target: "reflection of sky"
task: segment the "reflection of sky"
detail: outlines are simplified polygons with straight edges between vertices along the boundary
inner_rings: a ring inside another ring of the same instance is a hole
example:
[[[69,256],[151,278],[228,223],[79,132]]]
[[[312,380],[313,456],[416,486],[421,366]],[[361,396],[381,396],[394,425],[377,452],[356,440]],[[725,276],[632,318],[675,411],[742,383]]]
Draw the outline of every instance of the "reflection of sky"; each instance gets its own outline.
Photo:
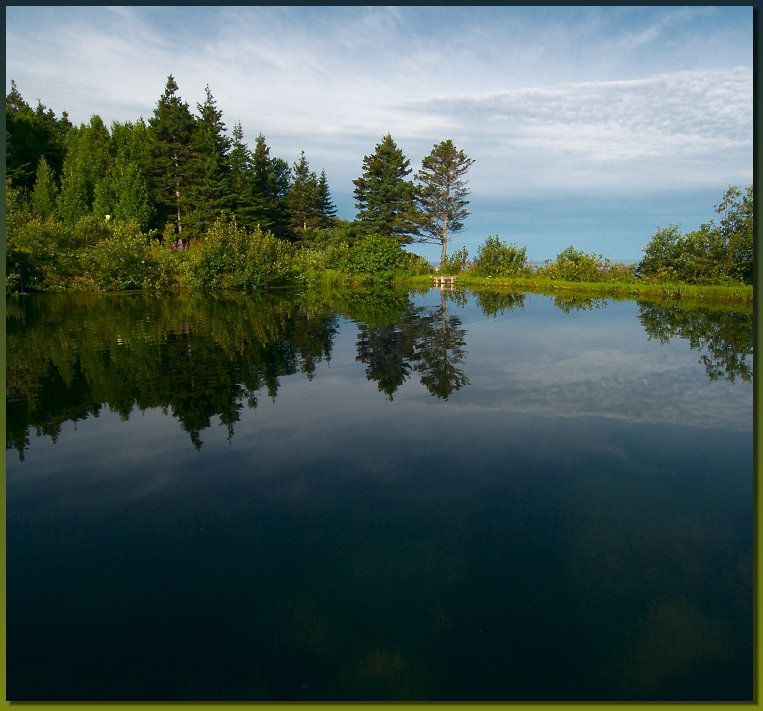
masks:
[[[704,700],[709,668],[735,691],[749,689],[749,607],[752,572],[751,385],[709,381],[695,353],[679,338],[666,345],[647,341],[632,302],[566,315],[543,297],[530,296],[522,308],[488,320],[474,307],[448,302],[448,315],[461,316],[467,343],[461,367],[472,383],[443,400],[432,396],[413,373],[389,401],[356,360],[356,326],[341,318],[330,360],[320,362],[311,380],[302,373],[280,377],[277,397],[259,396],[257,408],[243,407],[233,437],[213,417],[197,451],[175,417],[158,409],[132,412],[127,421],[105,408],[101,415],[63,426],[57,442],[34,436],[22,463],[13,449],[7,456],[11,652],[47,683],[52,669],[88,689],[95,674],[120,688],[121,679],[142,679],[147,667],[162,669],[161,687],[197,673],[205,692],[251,694],[247,684],[261,659],[293,682],[292,660],[319,671],[325,659],[351,670],[383,667],[392,679],[430,678],[434,689],[464,686],[463,697],[492,691],[501,699],[524,687],[537,697],[547,692],[546,670],[560,671],[559,692],[621,700],[623,691],[660,697],[671,678]],[[113,655],[92,660],[95,645]],[[425,303],[439,306],[439,295],[429,294]]]
[[[153,495],[171,484],[175,493],[211,474],[222,477],[250,477],[262,481],[287,476],[298,495],[301,477],[314,470],[331,471],[341,478],[361,476],[387,482],[416,468],[446,462],[454,474],[478,453],[489,469],[498,450],[512,450],[524,467],[542,450],[599,452],[624,464],[632,455],[632,440],[645,427],[686,428],[685,436],[710,428],[736,432],[751,443],[752,387],[750,383],[711,382],[686,341],[677,338],[666,344],[648,340],[636,316],[636,302],[614,302],[603,308],[565,314],[544,297],[528,295],[523,307],[486,319],[476,306],[446,302],[449,316],[459,316],[466,331],[466,356],[459,365],[471,383],[444,400],[432,396],[413,373],[389,401],[365,375],[363,363],[356,362],[356,326],[341,320],[329,362],[319,363],[313,380],[300,373],[282,377],[276,398],[259,397],[256,409],[243,407],[230,441],[226,427],[215,422],[199,434],[204,445],[197,453],[175,419],[156,410],[134,411],[126,422],[107,410],[99,417],[65,425],[56,445],[44,437],[34,437],[23,464],[12,449],[6,456],[10,478],[22,473],[26,482],[52,477],[63,468],[82,468],[77,487],[91,487],[96,501],[100,482],[111,481],[110,493],[139,498]],[[440,295],[432,292],[416,301],[431,308],[440,304]],[[80,490],[57,493],[63,500],[78,501]]]
[[[691,349],[685,339],[675,338],[666,344],[648,340],[637,318],[638,306],[634,301],[612,302],[603,308],[564,314],[543,297],[528,295],[524,309],[516,309],[496,318],[469,323],[466,339],[468,354],[465,369],[470,377],[471,386],[455,396],[453,400],[468,407],[559,417],[590,415],[619,418],[641,422],[659,422],[710,427],[719,426],[750,430],[752,423],[752,384],[748,383],[710,382],[700,361],[700,351]],[[538,317],[543,317],[543,327],[537,327]]]

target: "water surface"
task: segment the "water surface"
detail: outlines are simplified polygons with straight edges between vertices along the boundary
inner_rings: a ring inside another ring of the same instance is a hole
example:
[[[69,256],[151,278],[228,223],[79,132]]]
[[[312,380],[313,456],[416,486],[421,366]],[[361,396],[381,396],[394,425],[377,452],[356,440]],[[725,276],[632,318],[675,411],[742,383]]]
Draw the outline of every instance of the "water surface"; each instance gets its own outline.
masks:
[[[256,298],[134,294],[13,297],[7,304],[7,693],[10,700],[482,700],[501,701],[750,700],[753,692],[752,317],[748,310],[525,294],[347,290]]]

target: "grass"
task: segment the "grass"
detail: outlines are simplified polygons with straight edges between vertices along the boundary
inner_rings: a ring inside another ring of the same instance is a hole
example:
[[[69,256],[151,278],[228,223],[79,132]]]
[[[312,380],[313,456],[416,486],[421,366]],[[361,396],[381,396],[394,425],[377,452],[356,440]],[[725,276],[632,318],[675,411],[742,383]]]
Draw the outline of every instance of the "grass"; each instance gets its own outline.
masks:
[[[554,280],[539,276],[499,277],[474,276],[467,271],[458,275],[457,287],[478,289],[493,288],[521,290],[536,293],[552,294],[561,291],[619,298],[684,299],[700,302],[718,302],[753,303],[753,287],[749,285],[693,285],[677,283],[668,283],[656,284],[639,281],[609,282],[575,282]],[[418,286],[432,286],[432,275],[403,278],[399,282]]]

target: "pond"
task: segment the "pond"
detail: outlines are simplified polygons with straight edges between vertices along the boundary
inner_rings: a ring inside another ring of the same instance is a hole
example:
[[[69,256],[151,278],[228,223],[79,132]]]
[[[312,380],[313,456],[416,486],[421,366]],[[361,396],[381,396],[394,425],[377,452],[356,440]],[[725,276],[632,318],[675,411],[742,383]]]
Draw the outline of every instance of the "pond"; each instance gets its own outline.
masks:
[[[750,701],[753,696],[753,334],[751,309],[530,294],[389,289],[212,296],[178,294],[32,295],[7,299],[7,699],[15,701],[289,700],[568,701]]]

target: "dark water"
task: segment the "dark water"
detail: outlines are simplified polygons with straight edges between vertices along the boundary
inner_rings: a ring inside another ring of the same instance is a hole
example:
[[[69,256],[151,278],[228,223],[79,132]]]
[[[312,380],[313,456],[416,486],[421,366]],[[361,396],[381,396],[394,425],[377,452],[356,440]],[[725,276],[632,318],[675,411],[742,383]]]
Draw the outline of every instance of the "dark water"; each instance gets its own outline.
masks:
[[[17,296],[7,302],[7,698],[13,700],[487,700],[501,701],[750,700],[753,694],[753,530],[752,317],[749,311],[529,295],[378,291],[219,298],[141,295]]]

